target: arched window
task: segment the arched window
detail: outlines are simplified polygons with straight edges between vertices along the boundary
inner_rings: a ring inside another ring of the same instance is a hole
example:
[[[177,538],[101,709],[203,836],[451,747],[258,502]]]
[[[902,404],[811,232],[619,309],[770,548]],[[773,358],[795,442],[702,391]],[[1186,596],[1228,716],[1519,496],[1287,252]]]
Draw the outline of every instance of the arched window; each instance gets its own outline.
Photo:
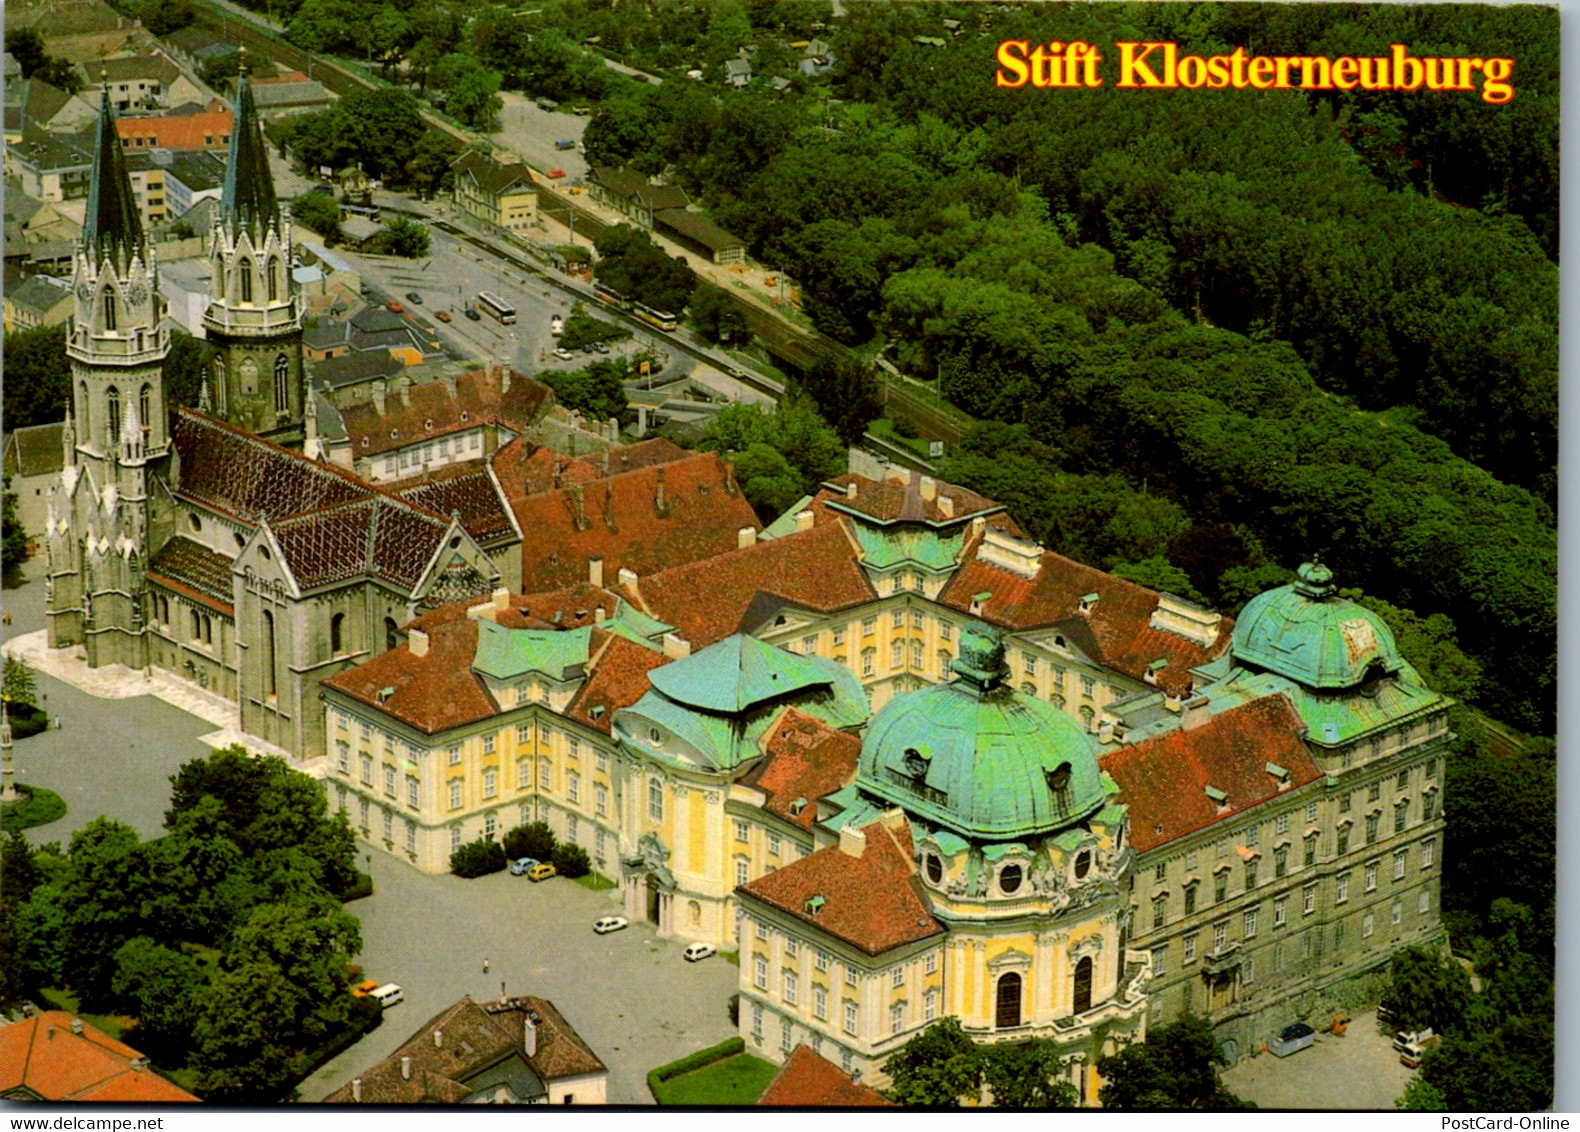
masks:
[[[114,294],[112,289],[106,288],[103,294],[103,305],[104,311],[103,320],[104,324],[103,329],[107,331],[115,331],[117,327],[117,314]]]
[[[141,424],[145,440],[150,435],[152,418],[151,411],[151,385],[146,383],[141,388],[139,394],[139,411]]]
[[[344,630],[345,614],[337,613],[332,616],[330,630],[332,655],[338,655],[344,652]]]
[[[204,643],[211,646],[213,644],[212,625],[212,620],[209,615],[204,614],[202,619]]]
[[[386,650],[392,650],[398,646],[399,642],[399,628],[395,621],[389,617],[384,618],[384,624],[386,636]]]
[[[267,276],[267,287],[268,299],[270,303],[278,301],[278,284],[279,262],[277,258],[271,258],[268,263]]]
[[[214,393],[215,397],[219,398],[219,402],[222,406],[224,402],[224,392],[226,384],[226,365],[223,355],[217,355],[213,361]]]
[[[262,614],[264,634],[263,662],[265,667],[263,691],[265,697],[272,700],[277,697],[277,690],[275,670],[276,666],[276,646],[274,621],[271,613],[265,609]]]
[[[238,260],[237,270],[240,294],[240,301],[244,303],[251,303],[253,299],[253,270],[251,261],[247,259]]]
[[[113,448],[118,442],[121,430],[121,411],[119,394],[117,387],[111,386],[106,393],[107,417],[107,435],[106,448]]]
[[[1007,972],[999,977],[996,990],[996,1002],[995,1023],[997,1028],[1004,1029],[1017,1028],[1021,1023],[1022,991],[1022,978],[1017,972]]]
[[[1093,960],[1089,955],[1079,960],[1075,968],[1073,998],[1073,1013],[1080,1014],[1089,1011],[1092,1006],[1093,980]]]
[[[213,295],[216,300],[223,302],[226,296],[225,273],[224,259],[216,257],[211,274],[213,282]]]
[[[289,378],[290,368],[286,354],[282,353],[277,356],[273,366],[275,410],[281,414],[289,411]]]
[[[80,430],[80,435],[84,443],[92,444],[91,419],[91,400],[86,382],[81,382],[79,386],[79,395],[77,407],[79,418],[77,424]]]
[[[201,642],[201,621],[199,613],[195,610],[190,610],[191,630],[191,637],[194,642]]]

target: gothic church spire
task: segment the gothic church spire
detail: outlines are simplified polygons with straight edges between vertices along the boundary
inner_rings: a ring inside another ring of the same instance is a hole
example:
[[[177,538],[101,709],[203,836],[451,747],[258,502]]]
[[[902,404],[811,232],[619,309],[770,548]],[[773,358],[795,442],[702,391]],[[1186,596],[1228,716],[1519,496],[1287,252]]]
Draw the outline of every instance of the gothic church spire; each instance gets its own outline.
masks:
[[[244,52],[238,82],[228,161],[222,193],[220,211],[222,221],[234,234],[245,230],[253,233],[257,241],[271,225],[277,224],[278,207],[267,158],[267,152],[251,88]]]
[[[83,244],[97,266],[108,256],[123,268],[142,243],[142,233],[139,212],[127,174],[106,81],[102,92],[89,193],[82,236]]]

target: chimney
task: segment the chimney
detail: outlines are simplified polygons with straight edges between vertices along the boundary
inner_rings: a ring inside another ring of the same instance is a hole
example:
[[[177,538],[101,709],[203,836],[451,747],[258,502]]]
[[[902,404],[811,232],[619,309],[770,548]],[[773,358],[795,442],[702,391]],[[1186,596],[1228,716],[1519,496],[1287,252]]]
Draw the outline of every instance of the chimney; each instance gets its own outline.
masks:
[[[401,1072],[403,1080],[410,1080],[411,1076],[411,1056],[407,1055],[401,1057]]]
[[[456,375],[452,372],[444,375],[443,380],[448,396],[453,400],[457,398],[458,394],[458,380]]]
[[[579,531],[586,530],[588,525],[585,518],[584,508],[583,489],[582,484],[575,484],[569,489],[574,512],[575,529]]]
[[[738,530],[737,539],[737,548],[746,548],[755,545],[757,540],[757,533],[755,528],[751,526],[743,526]]]
[[[359,1077],[353,1079],[352,1084],[353,1103],[361,1103],[362,1083],[362,1079]]]
[[[510,608],[510,590],[504,586],[493,590],[491,595],[493,606],[496,612],[504,612]]]
[[[47,1035],[47,1040],[52,1042],[55,1035],[56,1027],[52,1024],[48,1026]]]
[[[602,588],[603,584],[603,557],[591,557],[588,561],[588,580],[591,585]]]
[[[637,583],[638,578],[635,572],[627,568],[622,567],[618,572],[617,577],[617,582],[620,587],[625,588],[635,587]]]
[[[946,518],[954,518],[954,502],[951,497],[944,495],[939,495],[936,500],[936,505],[940,513]]]
[[[1110,719],[1104,719],[1099,722],[1098,737],[1100,742],[1107,743],[1114,741],[1115,726],[1114,721]]]
[[[508,393],[510,389],[513,371],[508,367],[501,366],[499,369],[499,377],[500,391],[502,396]]]
[[[656,472],[655,509],[659,516],[666,516],[668,511],[665,487],[665,470],[661,465]]]
[[[403,373],[398,380],[398,386],[399,396],[403,407],[410,407],[410,393],[412,382],[409,375]]]
[[[691,646],[688,642],[674,633],[667,633],[663,638],[663,654],[670,659],[683,659],[691,655]]]
[[[857,499],[858,491],[857,481],[853,480],[846,486],[845,493],[847,499]]]
[[[600,624],[606,619],[606,612],[601,604],[594,608],[594,622]]]
[[[605,470],[604,496],[603,521],[607,528],[612,531],[616,529],[615,516],[613,505],[613,493],[607,481],[608,470],[606,465]]]
[[[408,634],[408,641],[411,655],[420,658],[427,655],[429,647],[429,638],[427,632],[413,628]]]
[[[919,481],[919,487],[921,498],[925,501],[935,501],[938,496],[936,479],[926,475],[922,475]]]
[[[83,1020],[79,1017],[73,1017],[70,1024],[71,1032],[75,1035],[81,1035],[84,1031],[84,1025]]]
[[[1180,723],[1182,731],[1189,731],[1209,722],[1212,717],[1212,713],[1208,697],[1204,695],[1199,695],[1183,703],[1180,716]]]
[[[538,1030],[536,1013],[530,1009],[525,1012],[523,1023],[523,1047],[525,1055],[530,1059],[535,1055],[537,1048]]]
[[[809,531],[813,529],[815,520],[815,515],[812,510],[808,509],[797,513],[795,517],[795,531],[800,532]]]
[[[841,828],[840,833],[839,850],[848,856],[858,859],[862,856],[866,846],[866,837],[863,831],[848,825]]]
[[[387,382],[381,378],[375,380],[372,384],[372,398],[377,413],[381,416],[386,414]]]
[[[434,1045],[436,1049],[442,1049],[443,1037],[442,1029],[436,1029],[433,1033]]]

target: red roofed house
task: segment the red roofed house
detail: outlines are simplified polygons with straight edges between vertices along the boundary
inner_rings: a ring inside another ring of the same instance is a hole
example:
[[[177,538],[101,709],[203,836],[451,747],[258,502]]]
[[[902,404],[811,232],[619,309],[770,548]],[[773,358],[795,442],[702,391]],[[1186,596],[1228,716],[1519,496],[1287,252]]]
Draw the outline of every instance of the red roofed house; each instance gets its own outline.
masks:
[[[64,1011],[46,1011],[0,1028],[0,1097],[9,1100],[133,1105],[199,1102],[198,1098],[153,1071],[146,1056]]]
[[[234,116],[216,99],[206,108],[194,113],[115,119],[115,129],[123,149],[133,152],[144,149],[197,150],[221,150],[229,148]]]
[[[607,1068],[550,1001],[531,995],[477,1003],[468,996],[428,1021],[393,1054],[365,1070],[325,1098],[325,1103],[370,1105],[457,1104],[518,1104],[603,1105],[606,1100]]]
[[[783,1067],[758,1100],[757,1106],[817,1108],[846,1107],[897,1107],[877,1090],[861,1083],[815,1052],[807,1045],[798,1045],[785,1062]]]

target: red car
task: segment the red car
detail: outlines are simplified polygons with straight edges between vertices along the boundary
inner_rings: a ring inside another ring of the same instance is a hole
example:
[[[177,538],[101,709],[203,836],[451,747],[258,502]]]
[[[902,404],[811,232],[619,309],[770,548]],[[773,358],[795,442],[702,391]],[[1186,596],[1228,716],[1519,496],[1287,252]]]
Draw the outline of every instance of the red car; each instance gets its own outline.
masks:
[[[392,300],[386,303],[387,309],[394,313],[403,313],[404,309],[401,303]]]
[[[561,168],[557,167],[547,172],[546,177],[549,179],[560,179],[566,177],[566,172]]]
[[[444,323],[451,323],[452,317],[447,310],[438,310],[434,312],[435,318]]]

